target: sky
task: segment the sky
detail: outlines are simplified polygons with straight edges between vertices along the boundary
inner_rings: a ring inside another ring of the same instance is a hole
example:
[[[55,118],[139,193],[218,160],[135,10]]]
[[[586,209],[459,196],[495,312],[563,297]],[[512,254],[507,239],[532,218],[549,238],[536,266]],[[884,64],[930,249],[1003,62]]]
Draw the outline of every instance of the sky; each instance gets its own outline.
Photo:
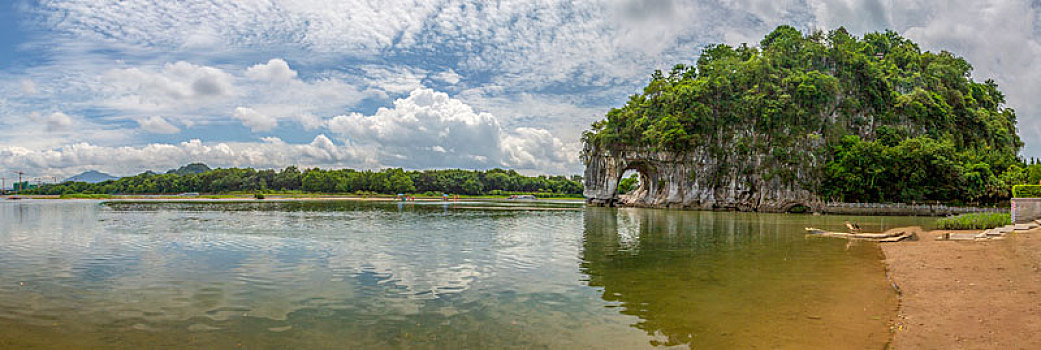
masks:
[[[511,168],[529,174],[582,174],[580,134],[646,84],[653,70],[694,63],[703,48],[713,43],[754,44],[778,25],[791,25],[803,31],[844,27],[855,34],[891,29],[917,42],[926,51],[948,50],[967,59],[974,67],[974,80],[995,79],[1018,115],[1024,157],[1041,157],[1041,98],[1033,97],[1041,86],[1041,1],[943,0],[696,0],[536,1],[378,0],[366,1],[268,0],[106,1],[102,0],[0,1],[0,169],[8,179],[18,170],[34,177],[64,177],[93,169],[124,177],[148,170],[163,171],[196,161],[216,167],[282,168],[286,166],[371,169],[398,167],[409,169],[448,168],[478,169]]]

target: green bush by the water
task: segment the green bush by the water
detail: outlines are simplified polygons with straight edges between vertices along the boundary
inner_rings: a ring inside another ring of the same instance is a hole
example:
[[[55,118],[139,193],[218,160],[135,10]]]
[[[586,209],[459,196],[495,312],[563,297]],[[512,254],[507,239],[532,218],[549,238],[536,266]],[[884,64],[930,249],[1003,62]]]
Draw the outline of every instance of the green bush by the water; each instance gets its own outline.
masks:
[[[1036,198],[1041,197],[1041,185],[1018,185],[1014,186],[1012,191],[1014,198]]]
[[[967,229],[986,229],[1003,226],[1011,224],[1011,216],[1007,213],[972,213],[970,214],[965,214],[938,219],[936,225],[938,229],[947,229],[958,230]]]

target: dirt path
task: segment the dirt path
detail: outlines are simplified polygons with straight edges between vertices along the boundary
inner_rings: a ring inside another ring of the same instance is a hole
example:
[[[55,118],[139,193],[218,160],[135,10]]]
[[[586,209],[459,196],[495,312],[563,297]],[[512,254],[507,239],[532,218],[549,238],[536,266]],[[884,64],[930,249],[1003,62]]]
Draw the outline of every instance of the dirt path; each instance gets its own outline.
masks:
[[[923,235],[920,241],[888,244],[882,245],[890,278],[898,285],[901,292],[901,311],[894,323],[893,349],[1041,349],[1041,228],[1028,233],[1011,234],[1006,240],[979,242],[936,241],[935,237],[940,231]]]

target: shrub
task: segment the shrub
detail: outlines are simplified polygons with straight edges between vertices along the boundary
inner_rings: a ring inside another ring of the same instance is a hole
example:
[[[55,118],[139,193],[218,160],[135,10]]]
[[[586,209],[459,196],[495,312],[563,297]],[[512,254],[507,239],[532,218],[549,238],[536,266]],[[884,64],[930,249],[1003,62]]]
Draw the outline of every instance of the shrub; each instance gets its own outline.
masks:
[[[966,229],[987,229],[1011,224],[1011,216],[1007,213],[973,213],[969,214],[965,214],[938,219],[936,225],[938,229],[950,229],[955,230]]]
[[[1037,198],[1041,197],[1041,185],[1015,185],[1012,190],[1014,198]]]

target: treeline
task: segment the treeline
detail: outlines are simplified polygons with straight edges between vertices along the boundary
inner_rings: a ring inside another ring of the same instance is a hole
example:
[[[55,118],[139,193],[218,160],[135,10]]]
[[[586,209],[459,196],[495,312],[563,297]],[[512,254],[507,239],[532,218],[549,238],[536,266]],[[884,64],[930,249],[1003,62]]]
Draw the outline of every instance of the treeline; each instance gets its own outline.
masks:
[[[833,159],[825,165],[822,186],[823,195],[829,199],[848,202],[908,202],[934,199],[961,202],[992,202],[1010,197],[1012,185],[1041,181],[1041,165],[1029,165],[1004,159],[988,159],[985,153],[969,156],[949,140],[939,141],[923,136],[906,139],[885,138],[869,141],[851,135],[845,137],[841,143],[833,147]],[[1008,168],[995,170],[993,164],[999,164]]]
[[[361,171],[350,169],[328,170],[314,168],[301,171],[296,167],[292,166],[279,171],[244,168],[215,169],[199,173],[178,174],[174,173],[159,174],[147,172],[134,176],[97,183],[71,182],[43,186],[25,193],[48,195],[75,194],[171,194],[191,192],[207,193],[295,191],[317,193],[366,193],[395,194],[400,193],[485,195],[523,192],[565,195],[577,195],[582,193],[582,177],[546,176],[524,176],[512,170],[495,169],[484,171],[462,170],[458,169],[444,170],[407,171],[400,169],[385,169],[378,171]]]

